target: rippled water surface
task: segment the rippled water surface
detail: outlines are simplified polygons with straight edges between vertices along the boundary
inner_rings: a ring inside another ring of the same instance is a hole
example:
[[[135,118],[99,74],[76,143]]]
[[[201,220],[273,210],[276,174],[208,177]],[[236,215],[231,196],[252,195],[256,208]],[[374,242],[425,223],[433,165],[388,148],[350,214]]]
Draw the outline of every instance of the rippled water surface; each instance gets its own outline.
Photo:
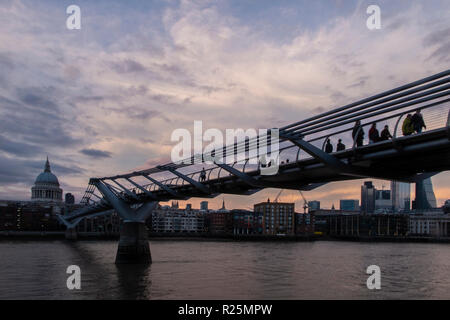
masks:
[[[151,240],[153,263],[150,267],[125,266],[120,268],[113,264],[118,243],[114,241],[81,241],[73,243],[62,241],[0,241],[0,299],[347,299],[450,299],[450,244],[367,243],[318,241],[314,242],[252,242]],[[82,273],[82,290],[69,291],[66,286],[66,269],[68,265],[79,265]],[[366,286],[366,267],[373,264],[381,268],[381,290],[368,290]]]

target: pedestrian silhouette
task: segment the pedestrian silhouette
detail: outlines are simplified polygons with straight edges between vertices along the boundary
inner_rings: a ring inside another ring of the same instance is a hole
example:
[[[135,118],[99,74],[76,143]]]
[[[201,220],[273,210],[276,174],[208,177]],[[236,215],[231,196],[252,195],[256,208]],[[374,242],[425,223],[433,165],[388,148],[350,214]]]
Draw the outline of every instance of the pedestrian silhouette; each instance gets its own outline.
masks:
[[[357,147],[362,146],[363,144],[364,133],[360,120],[357,120],[355,123],[352,133],[352,135],[354,142],[356,142]]]
[[[376,123],[373,123],[369,131],[369,144],[378,142],[380,137],[379,138],[379,133],[377,129],[376,128]]]
[[[392,136],[391,134],[390,134],[388,125],[385,125],[385,126],[381,133],[380,140],[383,141],[387,140],[393,137]]]
[[[421,133],[423,128],[426,129],[426,125],[425,125],[423,117],[421,113],[420,114],[420,109],[417,109],[415,114],[412,116],[411,120],[413,128],[413,130],[417,133]]]
[[[204,182],[206,179],[206,172],[204,166],[200,174],[200,178],[201,182]]]
[[[327,139],[326,145],[325,148],[325,152],[328,153],[332,153],[333,151],[333,147],[331,143],[330,144],[330,139]]]
[[[411,135],[414,131],[414,129],[412,121],[412,115],[410,114],[409,113],[403,122],[402,127],[402,132],[404,136],[406,136]]]
[[[339,139],[338,142],[337,146],[336,151],[340,151],[345,150],[346,147],[345,146],[342,142],[342,139]]]

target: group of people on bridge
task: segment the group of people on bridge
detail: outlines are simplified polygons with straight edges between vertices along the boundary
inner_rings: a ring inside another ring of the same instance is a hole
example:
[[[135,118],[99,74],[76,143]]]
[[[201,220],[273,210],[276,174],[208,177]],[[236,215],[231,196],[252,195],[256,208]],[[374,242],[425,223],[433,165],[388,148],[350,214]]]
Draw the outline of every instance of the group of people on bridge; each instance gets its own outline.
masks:
[[[414,114],[408,114],[403,122],[402,127],[402,132],[404,136],[407,136],[416,133],[421,133],[423,129],[427,129],[422,115],[418,108]],[[389,139],[393,138],[389,130],[389,126],[386,124],[380,134],[376,126],[376,122],[373,122],[370,128],[368,133],[369,137],[369,145],[377,142],[389,140]],[[360,120],[357,120],[353,128],[352,133],[352,138],[357,148],[363,145],[365,133],[361,124]],[[333,153],[333,146],[329,138],[328,138],[325,145],[325,152],[329,153]],[[339,139],[336,147],[336,151],[340,151],[345,150],[345,146],[342,142],[342,139]]]
[[[418,108],[414,114],[408,114],[402,124],[402,132],[405,137],[415,133],[421,133],[426,127],[423,117],[419,109]],[[376,122],[373,122],[368,132],[369,138],[369,145],[377,142],[389,140],[393,137],[389,130],[389,126],[386,124],[380,134],[376,126]],[[352,138],[357,148],[363,145],[365,133],[360,120],[357,120],[352,131]],[[327,138],[325,146],[325,153],[333,153],[333,146],[330,139]],[[338,139],[336,147],[337,152],[345,150],[346,146],[342,143],[342,139]],[[200,173],[199,180],[201,182],[205,182],[206,178],[206,171],[204,167]],[[285,163],[289,163],[288,159]]]
[[[420,113],[420,109],[413,114],[415,115],[408,114],[404,121],[403,120],[402,128],[402,132],[405,137],[414,133],[421,133],[422,129],[426,129],[426,127],[422,114]]]

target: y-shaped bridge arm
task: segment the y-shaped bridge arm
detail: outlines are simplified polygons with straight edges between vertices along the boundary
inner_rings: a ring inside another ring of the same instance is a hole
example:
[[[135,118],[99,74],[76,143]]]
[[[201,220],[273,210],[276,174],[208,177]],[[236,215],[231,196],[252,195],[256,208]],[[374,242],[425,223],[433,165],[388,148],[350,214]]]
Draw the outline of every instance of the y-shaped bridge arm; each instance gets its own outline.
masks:
[[[117,197],[101,180],[95,180],[94,183],[98,189],[111,205],[125,221],[141,222],[145,221],[157,205],[159,203],[156,201],[148,202],[143,204],[139,209],[133,210],[125,201]]]
[[[256,187],[264,187],[263,184],[247,174],[240,171],[235,168],[230,166],[226,164],[218,163],[216,163],[217,166],[221,168],[235,176],[239,178],[243,181],[249,185]]]
[[[211,194],[210,190],[203,184],[198,182],[191,178],[183,174],[178,171],[171,168],[160,166],[158,166],[158,169],[163,170],[169,171],[170,172],[177,176],[186,181],[204,193],[209,195],[210,194]]]
[[[316,147],[310,143],[304,140],[300,137],[296,137],[296,136],[284,133],[280,133],[280,136],[290,141],[297,146],[302,149],[313,157],[317,159],[325,164],[330,167],[339,172],[348,173],[348,174],[355,173],[353,169],[348,165],[335,157],[335,156],[331,155]]]
[[[117,185],[124,190],[124,192],[135,199],[138,199],[137,195],[131,192],[125,187],[121,184],[115,180],[113,179],[110,180],[115,183]]]
[[[98,180],[94,181],[94,183],[97,188],[102,194],[107,201],[115,208],[120,216],[125,220],[133,220],[134,217],[130,214],[130,209],[128,205],[120,198],[115,195],[102,181]]]
[[[108,211],[103,211],[86,215],[82,216],[79,216],[73,219],[70,219],[70,216],[66,216],[58,214],[56,216],[58,220],[62,223],[69,229],[74,228],[84,219],[88,218],[92,218],[113,213],[113,210],[106,210]]]
[[[165,185],[159,181],[151,177],[147,174],[145,174],[141,175],[158,186],[176,198],[184,199],[188,198],[181,195],[172,189]]]
[[[302,149],[316,159],[317,159],[340,174],[364,178],[369,177],[376,177],[364,168],[350,165],[340,160],[336,157],[332,155],[327,153],[308,142],[297,136],[283,133],[280,134],[280,135]]]
[[[156,200],[155,194],[154,196],[150,191],[149,191],[138,184],[129,178],[125,178],[125,179],[138,188],[142,191],[148,196],[153,199]]]

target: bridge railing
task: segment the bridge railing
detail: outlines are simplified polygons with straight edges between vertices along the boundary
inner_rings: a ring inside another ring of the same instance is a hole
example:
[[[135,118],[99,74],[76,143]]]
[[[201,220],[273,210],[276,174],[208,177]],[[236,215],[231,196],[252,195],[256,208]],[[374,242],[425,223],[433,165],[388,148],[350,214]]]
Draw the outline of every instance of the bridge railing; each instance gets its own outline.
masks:
[[[416,108],[395,112],[389,113],[381,117],[367,118],[365,123],[361,123],[361,127],[364,133],[363,145],[369,144],[369,130],[374,122],[380,134],[386,124],[390,133],[394,139],[403,136],[402,128],[403,122],[408,114],[414,114]],[[450,108],[450,102],[446,101],[447,99],[442,102],[438,102],[420,106],[421,111],[426,127],[424,131],[429,131],[435,129],[446,127],[446,117],[441,116],[448,113]],[[353,126],[345,128],[330,132],[325,132],[321,135],[308,141],[313,142],[320,141],[320,146],[322,150],[325,150],[325,146],[327,139],[330,139],[333,146],[333,152],[335,152],[338,140],[341,139],[343,144],[346,146],[345,150],[356,148],[355,142],[352,136]]]
[[[341,132],[350,131],[354,127],[344,128],[345,125],[352,124],[357,120],[370,122],[385,120],[395,117],[395,113],[401,110],[409,110],[417,108],[426,108],[428,102],[433,101],[438,104],[446,102],[449,94],[450,85],[449,70],[439,74],[405,85],[357,102],[296,123],[279,129],[285,133],[295,134],[311,142],[316,141],[337,131]],[[240,151],[247,151],[250,143],[246,141],[235,144],[232,149]],[[281,146],[281,151],[293,148],[293,144],[288,143],[284,146]],[[248,157],[244,160],[252,159]],[[368,124],[363,123],[364,126]]]

